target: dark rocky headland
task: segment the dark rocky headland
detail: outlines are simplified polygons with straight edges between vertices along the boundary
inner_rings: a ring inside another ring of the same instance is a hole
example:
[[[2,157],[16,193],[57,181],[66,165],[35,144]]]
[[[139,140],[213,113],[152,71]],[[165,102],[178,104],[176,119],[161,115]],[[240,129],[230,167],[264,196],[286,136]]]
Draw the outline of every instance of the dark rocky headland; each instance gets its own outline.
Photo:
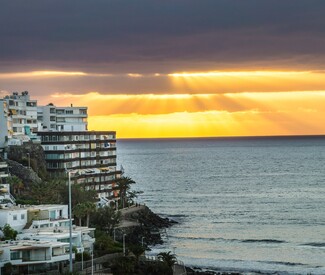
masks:
[[[116,230],[116,237],[118,240],[122,239],[123,234],[127,234],[126,237],[127,242],[136,244],[137,243],[143,243],[147,247],[150,245],[162,244],[161,231],[171,226],[176,223],[176,222],[167,218],[163,218],[156,214],[151,211],[147,206],[143,205],[137,205],[137,204],[121,210],[121,221]]]

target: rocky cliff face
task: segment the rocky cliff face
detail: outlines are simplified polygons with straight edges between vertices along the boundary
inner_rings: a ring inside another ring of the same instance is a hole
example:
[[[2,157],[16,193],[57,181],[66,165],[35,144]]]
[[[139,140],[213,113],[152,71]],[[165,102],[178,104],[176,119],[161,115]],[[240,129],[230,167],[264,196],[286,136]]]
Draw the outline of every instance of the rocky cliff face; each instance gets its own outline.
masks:
[[[21,146],[10,146],[8,150],[8,160],[9,170],[11,174],[23,179],[24,183],[28,184],[31,182],[39,181],[46,178],[47,176],[45,157],[43,149],[40,145],[32,143],[25,143]],[[28,167],[30,164],[30,168]]]
[[[25,166],[15,161],[11,160],[8,159],[7,161],[9,168],[10,174],[16,176],[21,179],[25,187],[29,187],[32,183],[40,183],[42,180],[32,169]]]

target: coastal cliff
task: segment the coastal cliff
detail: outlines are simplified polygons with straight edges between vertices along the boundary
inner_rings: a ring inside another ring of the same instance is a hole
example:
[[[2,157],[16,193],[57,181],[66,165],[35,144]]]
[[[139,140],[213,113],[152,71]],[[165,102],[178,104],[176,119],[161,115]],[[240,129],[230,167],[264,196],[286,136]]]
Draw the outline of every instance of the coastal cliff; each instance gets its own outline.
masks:
[[[126,240],[130,243],[142,243],[146,246],[151,245],[162,244],[161,230],[167,228],[176,223],[176,222],[167,218],[163,218],[156,214],[151,211],[147,206],[143,205],[136,205],[121,210],[121,221],[117,228],[117,238],[122,240],[123,234],[127,234]]]
[[[38,182],[47,177],[46,163],[43,149],[41,145],[32,143],[31,142],[27,142],[20,146],[12,146],[8,147],[8,162],[10,173],[22,179],[24,183],[28,184],[32,182]],[[31,169],[27,168],[30,167]]]

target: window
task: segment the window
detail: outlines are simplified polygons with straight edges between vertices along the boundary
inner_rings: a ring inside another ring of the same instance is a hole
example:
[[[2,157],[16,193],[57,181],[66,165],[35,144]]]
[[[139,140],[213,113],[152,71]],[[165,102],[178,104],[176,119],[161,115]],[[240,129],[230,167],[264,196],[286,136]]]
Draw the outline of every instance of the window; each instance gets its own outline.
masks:
[[[50,219],[55,219],[56,217],[56,212],[57,211],[54,210],[50,211],[49,215],[50,213]]]
[[[35,102],[26,102],[26,106],[31,107],[35,107],[36,106]]]
[[[15,260],[20,259],[20,252],[18,251],[12,251],[10,256],[11,260]]]
[[[59,122],[65,122],[65,118],[62,118],[58,117],[56,121]]]
[[[73,114],[73,110],[66,110],[66,114]]]
[[[25,214],[21,214],[21,220],[24,220],[25,218]]]
[[[13,220],[17,220],[17,215],[15,215],[17,214],[13,215]]]

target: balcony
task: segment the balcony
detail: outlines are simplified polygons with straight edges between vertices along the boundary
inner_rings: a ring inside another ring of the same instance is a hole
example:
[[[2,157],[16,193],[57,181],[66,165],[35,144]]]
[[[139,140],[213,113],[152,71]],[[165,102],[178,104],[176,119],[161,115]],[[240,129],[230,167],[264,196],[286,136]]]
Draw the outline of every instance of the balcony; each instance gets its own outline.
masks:
[[[22,262],[29,262],[42,261],[40,262],[44,261],[48,261],[51,260],[51,256],[47,255],[42,255],[44,256],[34,256],[24,257],[22,258]]]
[[[2,171],[0,171],[0,178],[5,178],[9,176],[10,175],[6,172]]]
[[[8,166],[6,162],[0,162],[0,168],[7,168]]]

